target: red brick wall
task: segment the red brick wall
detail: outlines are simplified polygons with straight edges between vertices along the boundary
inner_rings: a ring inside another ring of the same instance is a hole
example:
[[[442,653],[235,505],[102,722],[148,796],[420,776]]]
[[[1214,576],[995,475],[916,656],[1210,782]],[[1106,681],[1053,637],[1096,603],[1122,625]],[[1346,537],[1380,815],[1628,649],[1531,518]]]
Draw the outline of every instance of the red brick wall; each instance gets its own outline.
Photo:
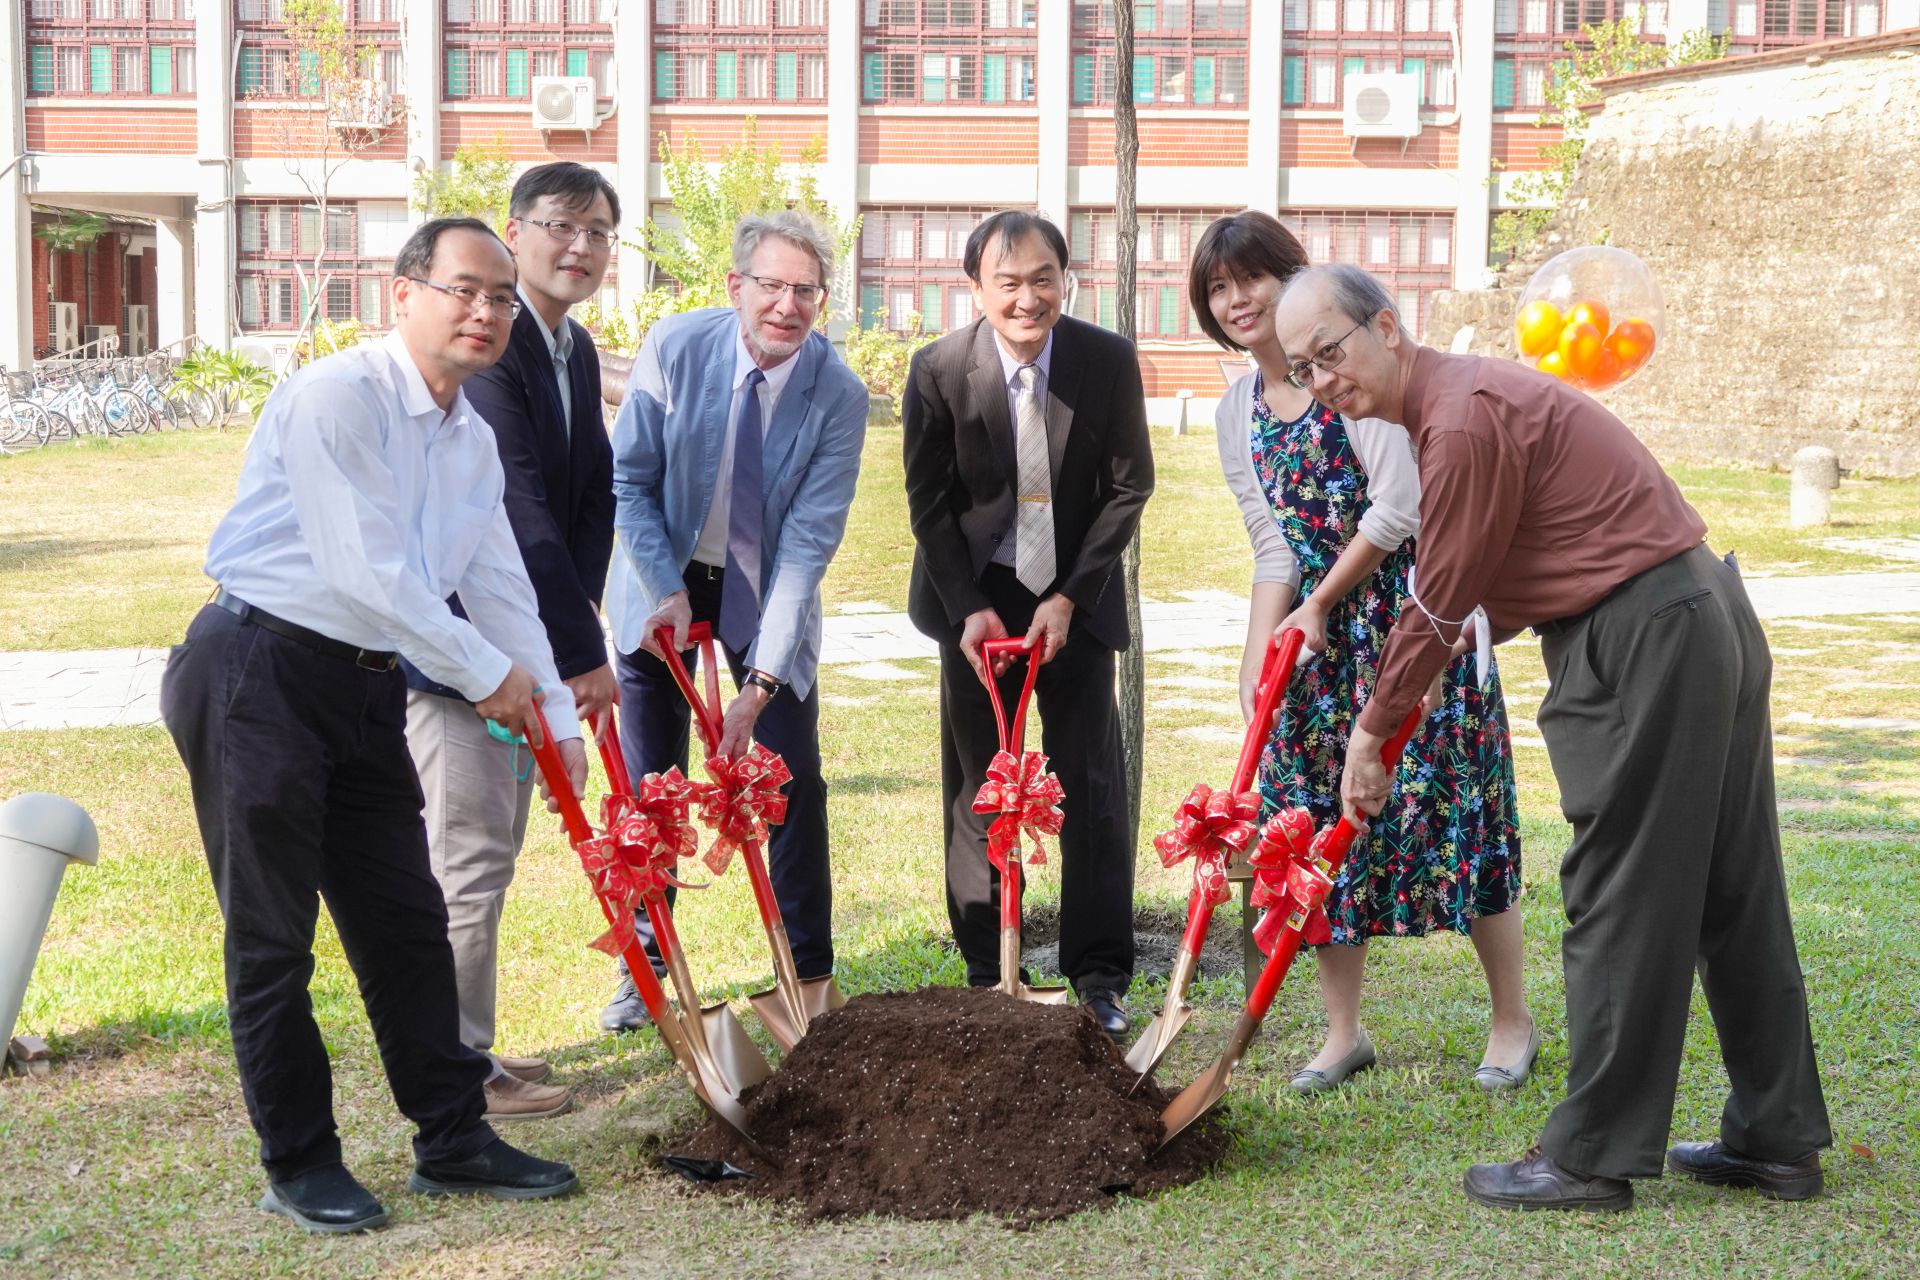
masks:
[[[1539,149],[1560,142],[1563,132],[1556,126],[1537,127],[1530,124],[1495,122],[1492,126],[1491,155],[1496,171],[1502,168],[1515,171],[1541,170],[1550,167],[1550,162],[1540,157]]]
[[[1248,124],[1244,119],[1156,119],[1143,114],[1138,120],[1140,142],[1139,165],[1143,167],[1197,167],[1244,166],[1247,158]],[[1069,128],[1069,164],[1106,166],[1114,163],[1114,132],[1111,118],[1072,118]]]
[[[677,151],[691,142],[706,159],[717,160],[723,148],[740,140],[745,133],[745,117],[740,115],[693,116],[689,115],[654,115],[655,142],[649,157],[657,160],[660,140],[664,138]],[[778,147],[783,161],[797,162],[808,145],[817,141],[824,147],[827,125],[825,116],[765,116],[756,119],[758,145],[763,149]]]
[[[1412,169],[1454,169],[1458,161],[1458,129],[1456,125],[1444,128],[1424,127],[1420,135],[1412,140],[1375,138],[1349,139],[1343,132],[1340,120],[1283,118],[1280,130],[1279,162],[1282,167]]]
[[[1211,399],[1222,395],[1227,385],[1221,376],[1218,361],[1232,354],[1209,343],[1175,347],[1147,347],[1139,350],[1139,358],[1145,391],[1147,397],[1172,397],[1181,389],[1191,390],[1197,398]],[[1190,427],[1196,420],[1190,414]]]
[[[320,132],[326,127],[320,112],[269,107],[241,106],[233,114],[233,138],[234,156],[242,158],[279,158],[291,150],[300,155],[317,156],[321,151]],[[405,160],[405,128],[403,118],[390,126],[372,146],[355,153],[356,158],[367,160]],[[332,156],[345,158],[341,148],[335,141]]]
[[[113,153],[191,155],[196,152],[196,128],[194,111],[153,109],[140,111],[31,107],[25,109],[27,149],[41,153]]]
[[[1038,160],[1038,121],[1032,117],[981,114],[933,118],[917,116],[863,116],[860,121],[860,161],[869,164],[972,163],[1035,164]],[[955,199],[964,198],[963,193],[955,193]]]
[[[51,346],[51,301],[74,302],[80,305],[79,325],[98,324],[120,328],[122,301],[151,304],[157,293],[155,253],[150,251],[134,259],[132,294],[123,297],[123,263],[120,233],[134,229],[115,225],[100,236],[87,250],[55,253],[37,236],[31,246],[31,308],[35,349]],[[92,266],[91,313],[86,303],[88,261]],[[51,300],[48,293],[49,278],[54,285]]]
[[[585,134],[578,130],[543,132],[535,128],[525,104],[515,104],[511,109],[498,112],[442,112],[440,118],[440,159],[451,159],[460,146],[474,142],[491,144],[497,138],[504,142],[510,158],[517,162],[542,163],[558,160],[611,163],[616,160],[618,117]]]

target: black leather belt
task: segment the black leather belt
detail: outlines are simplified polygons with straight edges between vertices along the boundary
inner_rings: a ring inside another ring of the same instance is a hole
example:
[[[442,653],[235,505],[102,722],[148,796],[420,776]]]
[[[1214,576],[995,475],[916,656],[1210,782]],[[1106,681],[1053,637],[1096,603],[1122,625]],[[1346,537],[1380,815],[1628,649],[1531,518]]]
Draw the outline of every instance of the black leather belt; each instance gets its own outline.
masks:
[[[398,654],[391,652],[365,650],[281,618],[249,604],[221,588],[216,592],[212,603],[241,619],[288,638],[318,652],[352,662],[362,669],[379,672],[392,671],[398,663]]]
[[[724,578],[725,569],[721,566],[715,566],[694,560],[689,562],[683,576],[687,581],[698,579],[708,581],[718,581]]]

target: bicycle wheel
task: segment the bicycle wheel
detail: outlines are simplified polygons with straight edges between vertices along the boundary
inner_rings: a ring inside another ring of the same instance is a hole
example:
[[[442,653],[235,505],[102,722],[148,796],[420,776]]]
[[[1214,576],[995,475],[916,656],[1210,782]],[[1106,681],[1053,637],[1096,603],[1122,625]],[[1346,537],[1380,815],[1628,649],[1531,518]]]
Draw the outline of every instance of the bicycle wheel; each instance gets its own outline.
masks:
[[[11,452],[45,445],[49,440],[52,428],[46,410],[30,402],[17,400],[9,402],[0,417],[0,452]]]

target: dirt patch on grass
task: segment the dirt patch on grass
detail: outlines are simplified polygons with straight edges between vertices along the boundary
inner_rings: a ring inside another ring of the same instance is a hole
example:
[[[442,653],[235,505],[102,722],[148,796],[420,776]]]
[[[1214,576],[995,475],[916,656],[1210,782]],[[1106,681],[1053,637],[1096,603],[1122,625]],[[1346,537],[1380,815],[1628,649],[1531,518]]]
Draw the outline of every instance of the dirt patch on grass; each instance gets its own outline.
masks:
[[[757,1177],[720,1184],[737,1192],[793,1203],[809,1219],[877,1214],[919,1219],[962,1218],[985,1212],[1025,1225],[1108,1204],[1120,1194],[1144,1195],[1193,1181],[1219,1160],[1228,1141],[1217,1125],[1203,1121],[1155,1156],[1167,1095],[1150,1082],[1129,1098],[1135,1079],[1119,1051],[1080,1009],[1015,1001],[991,990],[932,988],[917,992],[862,996],[818,1020],[769,1081],[744,1095],[750,1130],[772,1159],[757,1158],[733,1132],[711,1120],[672,1150],[729,1161]]]

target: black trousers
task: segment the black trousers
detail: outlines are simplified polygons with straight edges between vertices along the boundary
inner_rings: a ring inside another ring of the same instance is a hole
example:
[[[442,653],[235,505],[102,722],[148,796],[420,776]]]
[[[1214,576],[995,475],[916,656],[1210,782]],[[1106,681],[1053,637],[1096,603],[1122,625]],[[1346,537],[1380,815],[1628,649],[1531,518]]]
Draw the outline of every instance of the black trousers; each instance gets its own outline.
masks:
[[[1549,1119],[1540,1145],[1555,1161],[1585,1173],[1615,1177],[1657,1176],[1667,1141],[1696,967],[1705,991],[1732,1089],[1722,1116],[1721,1140],[1754,1158],[1793,1159],[1831,1143],[1786,892],[1773,783],[1769,699],[1771,660],[1764,634],[1736,571],[1700,546],[1636,576],[1584,616],[1541,629],[1551,687],[1537,717],[1575,834],[1560,875],[1568,926],[1563,945],[1569,1037],[1568,1093]]]
[[[831,975],[835,960],[831,928],[832,896],[826,789],[819,746],[819,695],[817,681],[804,700],[786,686],[766,704],[755,726],[754,739],[783,757],[793,777],[786,788],[788,805],[785,823],[772,827],[765,851],[769,875],[789,938],[798,975],[803,979]],[[689,772],[691,709],[664,662],[646,652],[617,654],[616,669],[621,688],[620,731],[622,750],[633,778],[677,766],[694,778],[705,778],[704,772]],[[717,624],[723,572],[694,564],[686,573],[693,621]],[[636,911],[636,930],[658,973],[665,971],[645,912]],[[716,639],[716,649],[725,656],[737,689],[746,670],[745,656]],[[698,648],[681,655],[699,684]],[[747,874],[736,865],[729,874]]]
[[[1061,886],[1060,967],[1077,991],[1127,992],[1134,971],[1133,893],[1135,836],[1130,827],[1114,685],[1115,655],[1074,626],[1063,649],[1039,671],[1034,697],[1043,719],[1040,747],[1062,784],[1064,821],[1056,850]],[[947,910],[972,985],[991,985],[999,981],[1000,875],[988,860],[985,841],[992,816],[976,814],[971,806],[1000,743],[989,696],[956,644],[941,644],[941,725]],[[993,565],[980,582],[1010,635],[1024,635],[1039,601],[1007,568]],[[1026,673],[1023,659],[998,680],[1003,703],[1010,718]],[[1034,877],[1023,877],[1023,895]]]
[[[494,1139],[482,1118],[489,1060],[460,1041],[454,968],[443,896],[430,868],[420,789],[406,742],[406,689],[401,673],[365,670],[207,605],[167,663],[160,694],[162,714],[190,776],[196,814],[225,927],[225,972],[229,1017],[243,1094],[270,1177],[285,1179],[341,1160],[332,1109],[330,1064],[309,998],[317,910],[324,899],[354,971],[396,1103],[419,1128],[413,1150],[423,1160],[464,1159]]]

